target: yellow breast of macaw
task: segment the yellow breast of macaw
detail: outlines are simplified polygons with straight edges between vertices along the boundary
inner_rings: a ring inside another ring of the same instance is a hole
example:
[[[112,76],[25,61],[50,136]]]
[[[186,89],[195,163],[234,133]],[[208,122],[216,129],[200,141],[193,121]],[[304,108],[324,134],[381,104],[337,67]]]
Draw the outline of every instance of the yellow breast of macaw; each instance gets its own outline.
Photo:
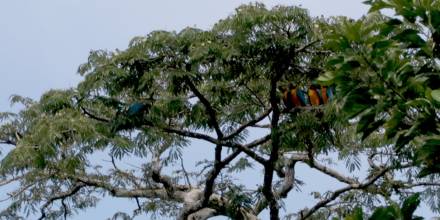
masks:
[[[301,102],[297,94],[297,89],[295,88],[291,90],[290,93],[290,98],[295,107],[300,106],[301,106]]]
[[[322,101],[323,99],[324,104],[328,103],[327,89],[328,88],[323,86],[321,89]]]
[[[308,95],[310,100],[310,102],[312,106],[316,106],[320,105],[320,101],[319,96],[317,91],[313,89],[309,89],[308,91]]]

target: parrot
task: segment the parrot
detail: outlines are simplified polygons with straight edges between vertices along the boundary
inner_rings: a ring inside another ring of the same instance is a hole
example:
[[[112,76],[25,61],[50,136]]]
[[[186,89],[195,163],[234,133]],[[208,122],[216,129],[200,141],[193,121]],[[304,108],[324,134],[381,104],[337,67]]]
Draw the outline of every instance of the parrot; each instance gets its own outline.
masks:
[[[304,106],[304,102],[302,102],[300,98],[299,98],[297,93],[298,93],[299,90],[298,89],[295,85],[290,84],[289,89],[289,96],[291,97],[289,97],[291,101],[295,107]]]
[[[300,89],[297,89],[297,95],[301,102],[302,106],[309,106],[310,104],[308,96],[306,92]]]
[[[329,98],[327,94],[327,87],[325,86],[321,86],[321,88],[319,92],[320,98],[322,99],[323,103],[323,104],[327,104],[329,100]]]
[[[111,132],[116,132],[122,130],[128,130],[136,127],[141,126],[144,121],[144,113],[147,112],[150,106],[146,104],[138,102],[133,102],[126,110],[118,111],[116,117],[113,121],[111,130],[113,131]]]
[[[307,106],[308,104],[308,100],[307,96],[304,91],[300,90],[297,86],[290,83],[287,89],[286,88],[282,88],[283,94],[283,101],[287,109],[291,109],[295,107]]]
[[[310,102],[312,106],[317,106],[324,102],[321,99],[317,89],[315,85],[311,84],[308,91],[308,97],[309,95]]]
[[[326,92],[327,94],[328,99],[331,100],[333,99],[335,91],[334,90],[334,86],[329,86],[331,87],[328,87]]]
[[[282,87],[280,87],[280,91],[281,90],[283,95],[282,97],[285,107],[289,110],[294,106],[291,104],[293,104],[291,99],[290,98],[290,92],[289,88]],[[289,84],[289,86],[290,88],[291,84]]]
[[[127,115],[130,116],[138,115],[142,113],[145,109],[146,111],[147,105],[144,104],[139,102],[136,102],[131,105],[130,106],[127,111]]]

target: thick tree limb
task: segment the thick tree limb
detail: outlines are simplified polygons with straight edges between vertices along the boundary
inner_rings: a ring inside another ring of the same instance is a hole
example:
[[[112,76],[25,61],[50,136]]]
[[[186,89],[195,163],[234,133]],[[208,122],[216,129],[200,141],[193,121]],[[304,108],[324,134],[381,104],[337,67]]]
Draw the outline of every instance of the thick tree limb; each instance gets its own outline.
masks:
[[[279,220],[279,209],[277,200],[272,189],[272,184],[275,166],[275,163],[278,161],[279,155],[280,142],[279,127],[278,125],[281,112],[278,106],[279,100],[277,94],[277,84],[283,75],[285,66],[279,66],[274,75],[271,79],[270,84],[270,89],[269,96],[270,104],[272,109],[271,128],[271,138],[272,142],[270,156],[269,160],[264,164],[264,176],[263,187],[262,191],[269,204],[270,216],[270,220]]]
[[[298,160],[294,160],[290,159],[285,162],[285,171],[283,172],[284,176],[283,184],[281,186],[276,192],[277,197],[282,198],[286,198],[288,194],[292,189],[294,187],[295,179],[295,165],[297,161]],[[264,197],[262,200],[258,201],[258,202],[255,206],[254,210],[253,210],[255,214],[258,214],[266,208],[268,204],[267,205],[267,201]]]
[[[169,197],[173,197],[173,196],[175,189],[174,183],[172,181],[170,177],[166,176],[162,176],[160,173],[161,168],[160,161],[160,155],[156,155],[153,159],[152,166],[152,175],[151,175],[153,180],[158,183],[161,183],[166,190]]]
[[[184,200],[184,194],[186,190],[189,190],[189,188],[185,188],[182,186],[177,188],[171,198],[168,192],[163,188],[140,188],[129,190],[124,188],[120,188],[113,186],[107,181],[91,177],[85,176],[80,177],[71,177],[72,180],[77,181],[86,185],[94,187],[103,189],[109,192],[112,196],[116,197],[127,198],[136,198],[134,197],[143,198],[158,198],[166,200],[173,200],[181,202],[185,201]]]
[[[222,161],[220,159],[218,153],[216,156],[216,160],[214,166],[214,167],[209,173],[207,176],[205,183],[205,189],[204,189],[202,197],[196,202],[189,207],[185,208],[182,211],[179,217],[179,219],[183,219],[184,220],[188,218],[191,219],[189,216],[194,213],[198,212],[204,208],[207,207],[210,200],[210,198],[213,193],[214,186],[215,180],[220,173],[223,168],[227,165],[241,153],[241,150],[237,150],[231,154]]]
[[[325,174],[326,174],[340,181],[341,182],[349,184],[358,184],[358,181],[350,177],[346,176],[345,176],[341,173],[331,168],[316,162],[316,160],[314,160],[310,163],[306,163],[312,168],[314,168]]]
[[[219,146],[216,146],[216,155],[214,167],[209,173],[205,182],[205,188],[202,196],[199,201],[196,202],[189,207],[185,208],[181,213],[179,219],[187,219],[192,214],[208,206],[209,201],[213,191],[215,180],[220,173],[222,169],[228,165],[233,160],[245,149],[255,154],[251,149],[264,143],[270,140],[270,135],[265,136],[265,137],[255,140],[251,142],[246,145],[234,144],[235,143],[230,143],[227,145],[236,149],[233,153],[228,156],[223,160],[221,160],[220,150]]]

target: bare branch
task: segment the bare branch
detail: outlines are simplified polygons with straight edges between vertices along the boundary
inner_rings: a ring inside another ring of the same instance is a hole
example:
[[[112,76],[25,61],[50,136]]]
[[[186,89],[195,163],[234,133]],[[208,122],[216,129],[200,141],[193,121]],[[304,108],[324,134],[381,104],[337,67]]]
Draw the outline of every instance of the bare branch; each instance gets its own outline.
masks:
[[[295,53],[299,53],[304,51],[308,48],[312,46],[316,43],[320,41],[319,40],[315,40],[313,41],[308,44],[304,45],[301,47],[295,50]]]
[[[314,213],[319,209],[325,206],[332,201],[336,199],[340,195],[348,191],[358,189],[363,189],[369,186],[375,182],[375,181],[381,177],[392,168],[390,167],[386,167],[388,168],[384,168],[378,172],[376,174],[365,180],[365,182],[361,184],[352,184],[331,193],[329,197],[320,201],[311,208],[304,213],[305,210],[300,211],[300,213],[301,219],[305,219],[312,215]]]
[[[271,139],[271,135],[270,134],[258,139],[253,141],[245,145],[240,145],[242,144],[228,142],[224,143],[225,146],[237,149],[244,152],[247,155],[252,158],[256,161],[263,165],[268,161],[264,158],[260,156],[253,150],[252,149],[253,147],[258,146],[267,142]]]
[[[162,130],[168,133],[171,133],[179,135],[186,137],[193,138],[201,140],[204,140],[213,144],[218,144],[219,142],[218,140],[208,135],[200,133],[189,131],[176,129],[168,127],[163,127]]]
[[[323,173],[328,175],[340,181],[341,182],[349,184],[358,184],[358,181],[350,177],[346,176],[345,176],[341,173],[331,168],[324,165],[320,164],[314,160],[310,163],[306,163],[312,168],[314,168],[322,172]]]
[[[260,116],[256,118],[244,123],[238,128],[233,132],[224,138],[224,140],[227,140],[232,138],[239,134],[244,130],[249,127],[252,126],[256,125],[256,124],[265,118],[271,113],[271,109],[267,109],[269,110],[264,111]]]
[[[88,110],[81,106],[80,108],[86,116],[87,116],[98,121],[108,123],[111,121],[108,119],[102,118],[95,115],[89,112]]]
[[[222,139],[224,135],[220,128],[219,124],[216,117],[216,112],[211,105],[211,103],[205,98],[191,81],[192,80],[187,79],[186,82],[190,88],[193,93],[195,94],[205,107],[207,113],[211,124],[214,128],[219,139]]]
[[[189,187],[192,188],[192,185],[190,180],[189,177],[188,173],[185,168],[183,163],[183,159],[180,160],[181,164],[182,171],[184,175],[184,176]]]
[[[21,180],[22,179],[26,177],[24,176],[18,176],[13,178],[0,181],[0,186],[4,186],[10,183]]]
[[[58,200],[62,200],[75,194],[82,188],[86,186],[85,184],[81,183],[76,183],[71,189],[66,192],[58,194],[58,195],[49,198],[49,200],[41,207],[40,212],[41,210],[41,215],[39,218],[39,220],[45,219],[46,215],[45,209],[55,201]]]

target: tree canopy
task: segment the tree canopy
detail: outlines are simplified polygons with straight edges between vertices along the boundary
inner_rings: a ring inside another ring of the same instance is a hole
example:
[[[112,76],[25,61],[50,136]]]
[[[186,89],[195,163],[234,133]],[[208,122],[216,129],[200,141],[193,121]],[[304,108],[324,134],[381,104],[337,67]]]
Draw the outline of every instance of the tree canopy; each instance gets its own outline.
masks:
[[[311,18],[305,9],[293,6],[279,6],[269,9],[259,3],[240,6],[232,15],[218,22],[209,30],[187,28],[179,32],[156,31],[131,40],[127,49],[111,51],[101,50],[91,52],[87,62],[77,69],[84,78],[76,87],[64,90],[50,90],[36,100],[14,95],[11,99],[13,103],[22,103],[23,109],[16,113],[0,113],[0,143],[13,146],[6,151],[0,166],[0,186],[13,188],[8,194],[9,206],[0,213],[0,218],[17,219],[33,216],[42,219],[68,218],[78,210],[93,207],[106,196],[125,198],[137,201],[133,213],[114,213],[113,218],[129,219],[144,215],[152,217],[186,219],[207,219],[214,216],[224,216],[234,219],[259,219],[267,209],[271,219],[364,219],[418,219],[413,214],[421,201],[425,201],[435,213],[440,208],[438,175],[439,169],[440,87],[438,69],[438,51],[440,24],[440,6],[434,1],[391,0],[387,1],[367,1],[371,6],[370,13],[358,20],[343,18]],[[315,204],[306,207],[301,204],[283,204],[304,183],[295,174],[296,164],[303,164],[341,183],[343,187],[322,193],[314,191]],[[335,97],[322,105],[286,106],[282,98],[295,87],[310,91],[316,87],[322,90],[336,86]],[[200,155],[198,166],[189,168],[183,165],[185,148],[194,148],[195,142],[201,142],[205,148],[212,148],[212,155]],[[256,168],[263,174],[252,182],[253,186],[236,181],[240,174]],[[389,17],[379,13],[382,8],[394,9],[397,16]],[[97,160],[102,155],[108,159],[105,164]],[[135,161],[137,166],[127,166],[127,161]],[[337,164],[347,165],[343,170]]]

